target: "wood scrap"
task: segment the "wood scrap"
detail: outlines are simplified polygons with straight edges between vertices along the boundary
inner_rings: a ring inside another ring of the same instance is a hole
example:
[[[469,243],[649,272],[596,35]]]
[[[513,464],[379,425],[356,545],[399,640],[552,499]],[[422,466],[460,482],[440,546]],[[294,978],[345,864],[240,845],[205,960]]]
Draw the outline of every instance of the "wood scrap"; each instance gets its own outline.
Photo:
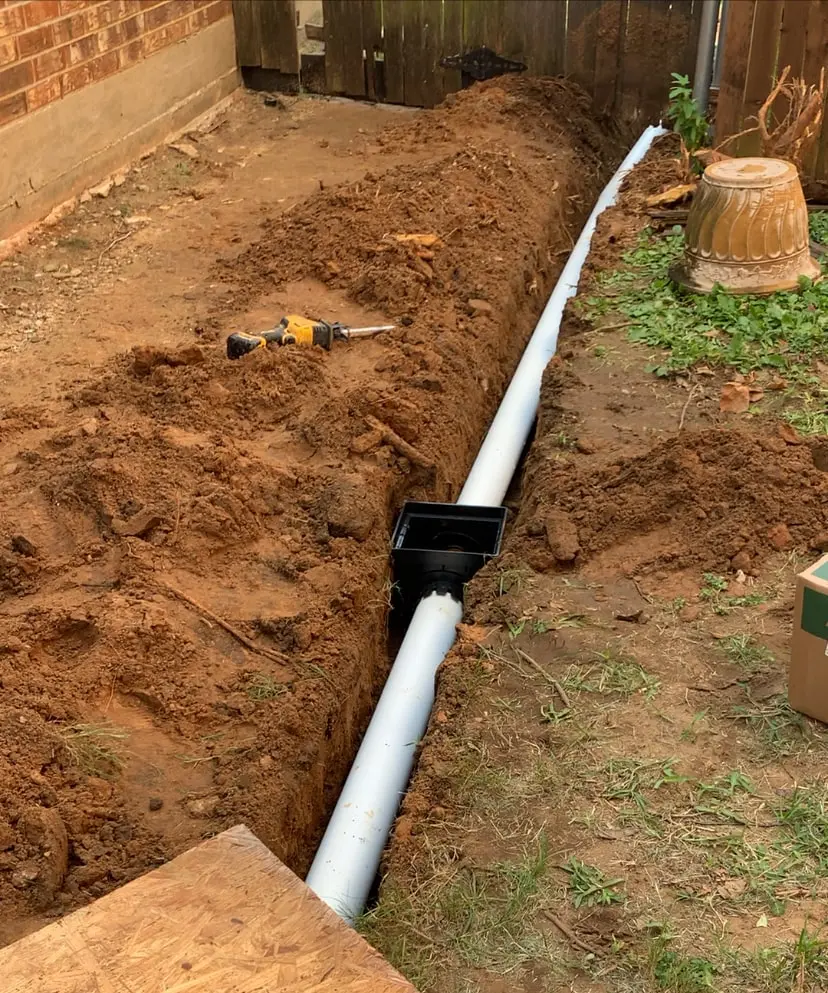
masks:
[[[282,653],[272,649],[258,645],[231,624],[190,596],[172,585],[158,581],[160,587],[186,603],[193,607],[224,630],[251,651],[270,659],[280,664],[286,664],[290,661],[287,656]]]
[[[387,425],[370,414],[366,414],[365,419],[369,426],[379,433],[381,440],[395,449],[401,455],[407,459],[413,464],[431,472],[436,471],[436,466],[409,443],[403,439]]]
[[[600,956],[601,952],[580,939],[563,921],[549,910],[543,910],[544,915],[569,941],[575,947],[587,953],[596,956]]]
[[[680,202],[690,197],[695,191],[698,184],[694,182],[678,184],[660,193],[647,197],[645,202],[648,207],[657,207]]]

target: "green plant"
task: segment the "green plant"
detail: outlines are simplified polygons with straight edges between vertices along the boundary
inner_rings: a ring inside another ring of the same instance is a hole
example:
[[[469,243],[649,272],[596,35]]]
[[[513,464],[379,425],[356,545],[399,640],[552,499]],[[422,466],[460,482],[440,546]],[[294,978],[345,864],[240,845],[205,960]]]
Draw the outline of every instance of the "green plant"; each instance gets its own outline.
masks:
[[[693,97],[689,77],[678,73],[671,73],[673,84],[669,91],[669,102],[666,117],[672,123],[674,132],[679,135],[687,151],[691,153],[704,146],[708,139],[709,125]]]
[[[653,700],[660,688],[660,681],[648,672],[634,659],[621,653],[609,649],[602,652],[592,652],[594,662],[586,666],[572,668],[565,678],[566,689],[604,694],[616,693],[626,697],[639,692],[648,700]]]
[[[724,615],[737,608],[755,606],[765,601],[766,596],[759,592],[736,596],[724,595],[729,583],[724,577],[706,572],[703,576],[703,584],[699,595],[701,599],[709,602],[717,615]]]
[[[774,655],[764,646],[757,642],[750,636],[746,634],[734,634],[718,641],[717,646],[727,657],[730,662],[739,667],[750,675],[755,675],[769,670],[774,661]]]
[[[828,245],[828,210],[810,211],[809,218],[809,229],[811,239],[823,245]]]
[[[573,904],[576,909],[582,906],[606,905],[625,902],[624,894],[618,891],[617,887],[623,883],[623,878],[609,878],[598,868],[590,865],[573,856],[562,867],[569,875],[568,888]]]
[[[667,949],[660,942],[651,956],[653,978],[658,989],[678,993],[703,993],[707,990],[715,989],[714,982],[718,969],[707,959],[695,956],[686,956],[675,950]]]

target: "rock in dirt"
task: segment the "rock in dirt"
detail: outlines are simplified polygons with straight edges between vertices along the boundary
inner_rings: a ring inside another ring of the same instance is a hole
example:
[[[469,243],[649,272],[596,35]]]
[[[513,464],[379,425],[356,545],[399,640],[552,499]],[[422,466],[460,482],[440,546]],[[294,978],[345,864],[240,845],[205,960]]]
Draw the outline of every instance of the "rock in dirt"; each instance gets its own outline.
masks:
[[[113,187],[113,178],[107,178],[95,187],[91,187],[88,191],[92,197],[104,198],[108,197]]]
[[[11,547],[14,552],[25,557],[35,557],[38,551],[37,546],[22,534],[15,534],[11,540]]]
[[[148,807],[149,811],[154,812],[161,810],[163,806],[163,799],[159,797],[151,797],[148,803]]]
[[[143,538],[160,525],[163,521],[162,516],[150,510],[143,510],[126,520],[113,519],[111,526],[114,533],[122,537],[136,537]]]
[[[732,557],[731,562],[732,568],[736,571],[741,571],[747,574],[751,574],[751,557],[746,551],[742,550]]]
[[[188,813],[195,818],[212,818],[215,814],[219,803],[219,799],[216,795],[188,800],[186,806]]]
[[[559,511],[552,511],[547,514],[545,522],[545,530],[548,547],[557,561],[563,563],[572,563],[577,557],[580,550],[578,531],[576,526],[568,515]]]
[[[678,616],[681,621],[687,623],[695,622],[701,616],[701,606],[693,604],[694,605],[688,605],[682,608]]]
[[[594,454],[598,449],[598,443],[588,438],[579,438],[575,444],[576,450],[582,454]]]
[[[39,860],[36,864],[35,876],[28,882],[33,888],[36,902],[41,906],[50,904],[62,886],[67,872],[69,848],[66,828],[58,812],[53,809],[33,806],[25,809],[17,822],[17,830],[29,844],[37,846],[39,850]]]
[[[344,480],[330,485],[322,496],[322,503],[325,509],[329,534],[333,537],[351,537],[363,542],[371,533],[376,523],[376,517],[371,500],[363,485]]]
[[[133,365],[133,370],[136,375],[143,376],[149,375],[156,367],[163,365],[174,367],[199,364],[205,361],[204,352],[196,345],[181,348],[173,352],[160,349],[149,346],[137,346],[132,349]]]
[[[828,532],[820,532],[812,539],[811,548],[821,552],[828,552]]]
[[[491,303],[481,299],[473,298],[468,300],[467,304],[469,313],[472,316],[476,316],[480,314],[489,314],[493,313],[493,307]]]
[[[787,526],[783,523],[779,523],[770,529],[767,536],[770,542],[774,548],[781,551],[790,548],[793,543],[793,539]]]
[[[633,612],[625,613],[615,613],[615,619],[617,620],[629,623],[642,624],[646,624],[649,619],[642,608]]]
[[[182,140],[169,145],[170,148],[184,155],[194,161],[200,159],[200,153],[196,146],[190,142]]]

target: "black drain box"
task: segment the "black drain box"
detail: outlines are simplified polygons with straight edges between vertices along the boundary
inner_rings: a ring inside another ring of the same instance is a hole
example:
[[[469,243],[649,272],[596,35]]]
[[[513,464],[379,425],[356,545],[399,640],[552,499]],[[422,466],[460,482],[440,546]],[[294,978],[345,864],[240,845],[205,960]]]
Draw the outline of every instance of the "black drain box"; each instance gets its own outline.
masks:
[[[395,581],[402,604],[413,608],[422,596],[434,591],[451,593],[458,600],[462,599],[463,587],[487,561],[499,554],[506,518],[506,507],[482,507],[410,501],[404,504],[392,536],[392,561]]]

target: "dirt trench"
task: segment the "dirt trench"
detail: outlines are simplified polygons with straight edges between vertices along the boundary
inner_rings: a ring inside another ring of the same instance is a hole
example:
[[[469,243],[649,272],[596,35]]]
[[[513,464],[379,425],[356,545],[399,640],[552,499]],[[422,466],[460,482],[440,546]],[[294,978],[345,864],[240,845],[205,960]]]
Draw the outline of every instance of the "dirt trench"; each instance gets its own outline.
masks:
[[[559,80],[508,79],[474,87],[437,109],[361,132],[353,146],[372,166],[361,174],[346,160],[343,183],[320,179],[318,191],[285,207],[261,200],[262,226],[247,239],[214,223],[209,242],[198,241],[205,224],[190,226],[186,325],[172,329],[177,304],[158,299],[174,277],[177,244],[148,234],[106,285],[103,327],[123,326],[155,296],[161,329],[147,321],[98,347],[83,332],[85,321],[101,321],[101,285],[73,291],[72,277],[53,288],[55,313],[76,312],[77,341],[54,334],[54,355],[83,349],[88,361],[61,379],[46,360],[41,375],[37,341],[16,346],[0,424],[0,898],[4,942],[136,876],[229,824],[244,822],[298,873],[306,869],[387,667],[388,530],[403,499],[453,500],[576,231],[620,153],[617,143],[591,119],[585,95]],[[274,313],[311,311],[353,324],[395,322],[397,329],[374,340],[322,350],[282,349],[228,362],[223,343],[230,330],[272,322]],[[57,267],[45,261],[72,239],[102,238],[98,265],[117,243],[95,202],[90,216],[71,216],[0,270],[0,299],[8,300]],[[212,185],[192,192],[219,220],[234,191],[211,162]],[[318,103],[305,125],[299,100],[289,108],[299,130],[338,106]],[[228,152],[212,132],[200,139],[202,159]],[[148,186],[146,167],[123,186],[121,196]]]

